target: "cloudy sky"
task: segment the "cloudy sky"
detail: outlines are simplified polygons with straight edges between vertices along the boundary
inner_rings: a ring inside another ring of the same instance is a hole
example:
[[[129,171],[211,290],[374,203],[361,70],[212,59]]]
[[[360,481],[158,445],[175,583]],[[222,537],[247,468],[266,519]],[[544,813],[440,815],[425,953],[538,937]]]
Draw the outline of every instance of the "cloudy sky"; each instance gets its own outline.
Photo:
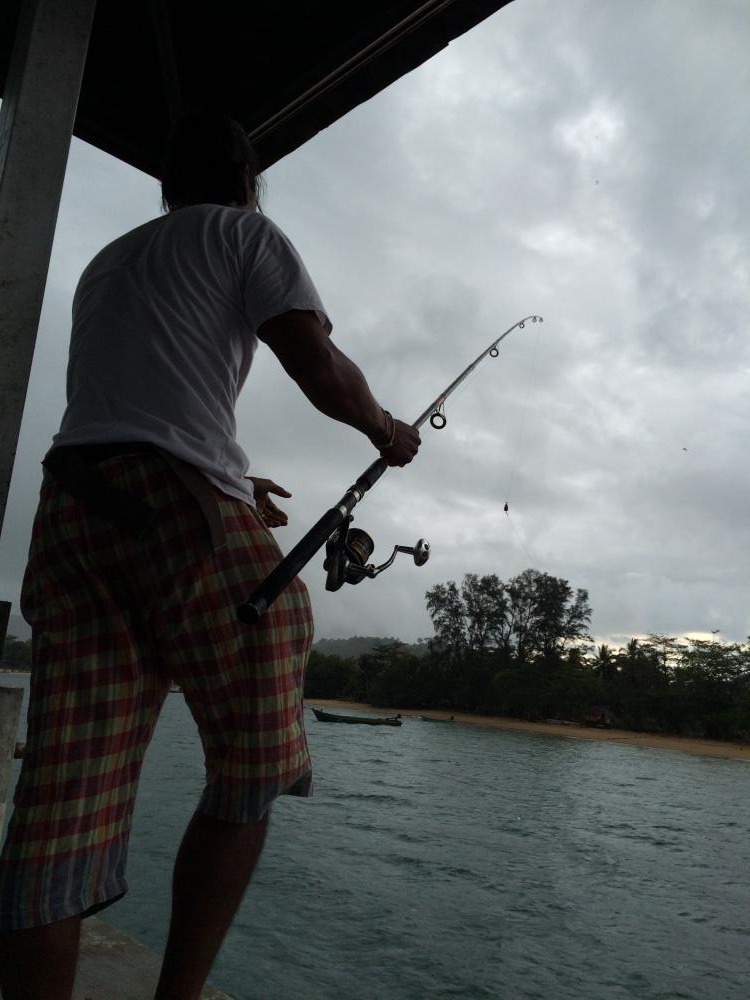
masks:
[[[540,312],[546,322],[513,333],[447,406],[445,431],[424,430],[422,452],[408,469],[390,471],[357,509],[355,523],[375,536],[377,562],[386,559],[394,544],[429,539],[433,558],[419,569],[404,555],[381,578],[328,595],[319,555],[302,574],[312,591],[319,637],[392,634],[408,641],[433,634],[423,595],[435,583],[490,571],[507,580],[530,566],[589,590],[595,637],[617,643],[645,633],[711,633],[740,642],[750,633],[750,467],[746,452],[750,371],[750,265],[748,169],[750,150],[750,4],[738,0],[516,0],[451,46],[269,170],[265,211],[288,233],[302,254],[331,315],[338,344],[361,366],[381,403],[410,422],[496,336],[524,315]],[[160,212],[156,182],[76,140],[73,144],[0,556],[0,597],[17,602],[43,455],[61,418],[72,293],[83,266],[105,243]],[[258,474],[271,476],[292,490],[291,525],[277,534],[287,550],[373,459],[372,448],[352,430],[319,416],[262,347],[238,408],[239,436]]]

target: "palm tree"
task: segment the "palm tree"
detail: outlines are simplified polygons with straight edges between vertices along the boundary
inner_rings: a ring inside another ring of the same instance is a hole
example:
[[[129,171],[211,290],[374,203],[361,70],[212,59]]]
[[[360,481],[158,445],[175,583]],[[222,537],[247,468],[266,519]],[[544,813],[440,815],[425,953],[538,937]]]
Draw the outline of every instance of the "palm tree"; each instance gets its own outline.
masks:
[[[596,653],[593,659],[592,666],[594,672],[601,680],[608,681],[615,677],[618,671],[617,662],[612,648],[606,644],[601,644],[598,648]]]

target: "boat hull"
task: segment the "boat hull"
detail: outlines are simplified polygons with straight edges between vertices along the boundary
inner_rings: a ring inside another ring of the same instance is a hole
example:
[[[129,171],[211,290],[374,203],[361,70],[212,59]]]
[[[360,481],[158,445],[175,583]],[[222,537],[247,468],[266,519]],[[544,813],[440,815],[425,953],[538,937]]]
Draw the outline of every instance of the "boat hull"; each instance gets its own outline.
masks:
[[[335,723],[386,726],[398,727],[402,725],[402,719],[395,717],[367,717],[348,715],[340,715],[315,708],[311,706],[317,720],[322,722]]]

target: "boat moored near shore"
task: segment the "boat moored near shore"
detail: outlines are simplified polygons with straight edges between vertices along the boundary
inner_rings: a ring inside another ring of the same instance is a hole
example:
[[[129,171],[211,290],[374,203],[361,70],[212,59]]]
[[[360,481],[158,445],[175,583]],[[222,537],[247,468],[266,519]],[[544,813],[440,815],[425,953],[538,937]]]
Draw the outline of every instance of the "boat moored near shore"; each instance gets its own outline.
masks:
[[[352,724],[375,725],[385,725],[394,727],[398,727],[402,725],[402,721],[400,715],[388,717],[344,715],[332,713],[310,706],[318,721],[322,722]]]

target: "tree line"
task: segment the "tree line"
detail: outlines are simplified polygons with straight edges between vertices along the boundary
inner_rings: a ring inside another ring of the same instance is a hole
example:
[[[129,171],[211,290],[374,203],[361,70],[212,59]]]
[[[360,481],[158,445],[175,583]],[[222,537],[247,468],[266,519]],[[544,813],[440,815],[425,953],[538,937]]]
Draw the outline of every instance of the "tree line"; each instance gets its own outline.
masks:
[[[0,667],[6,670],[13,671],[25,671],[30,669],[31,663],[31,640],[21,640],[17,638],[12,634],[8,634],[3,645],[0,658]]]
[[[621,650],[594,644],[588,633],[592,613],[587,590],[570,588],[569,581],[530,569],[506,582],[492,575],[467,574],[459,587],[454,581],[438,584],[426,592],[426,603],[435,633],[426,643],[410,646],[394,639],[358,656],[343,656],[312,650],[306,674],[305,697],[362,701],[377,706],[445,710],[514,717],[531,721],[554,719],[637,730],[732,740],[750,740],[750,643],[729,643],[652,634],[645,639],[633,639]],[[4,669],[25,670],[31,666],[31,642],[7,636],[0,663]],[[362,637],[360,645],[377,641]]]
[[[416,656],[397,640],[358,657],[341,657],[312,652],[308,666],[305,697],[350,699],[378,706],[446,710],[513,717],[533,721],[551,719],[645,731],[732,740],[750,740],[750,643],[729,643],[652,634],[645,639],[633,639],[621,650],[595,644],[589,635],[591,612],[587,590],[571,588],[568,581],[530,568],[505,583],[495,575],[466,574],[460,586],[452,581],[436,585],[426,592],[427,609],[435,629],[424,656]]]

